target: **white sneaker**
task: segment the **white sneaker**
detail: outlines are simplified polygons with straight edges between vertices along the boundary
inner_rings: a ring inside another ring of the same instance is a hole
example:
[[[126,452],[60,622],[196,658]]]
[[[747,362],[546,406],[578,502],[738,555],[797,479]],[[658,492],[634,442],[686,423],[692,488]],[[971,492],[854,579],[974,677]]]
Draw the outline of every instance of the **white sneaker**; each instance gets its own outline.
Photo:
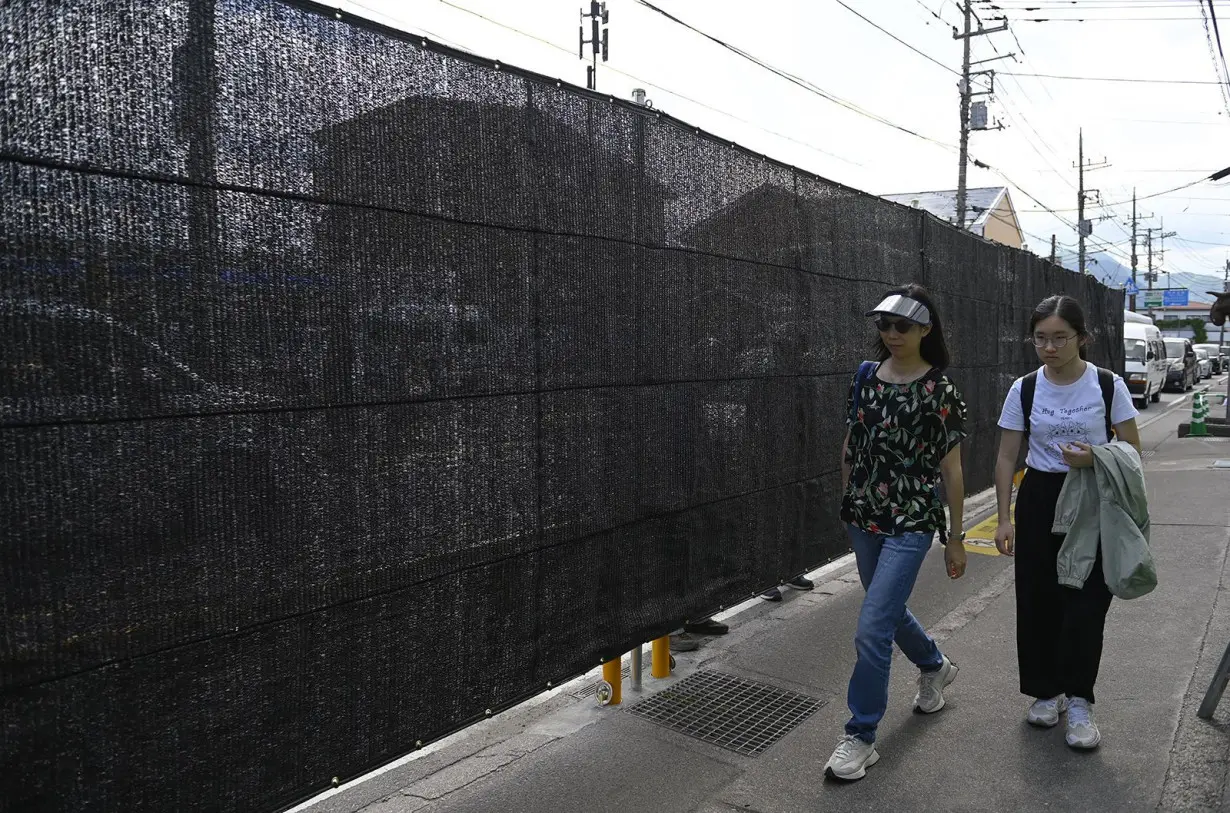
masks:
[[[880,759],[873,743],[869,743],[853,735],[844,735],[825,766],[825,773],[829,778],[850,781],[861,779],[865,776],[867,767],[874,765]]]
[[[1068,710],[1070,700],[1064,695],[1060,695],[1054,698],[1036,700],[1031,706],[1028,712],[1027,721],[1030,725],[1047,728],[1057,725],[1061,714]]]
[[[1071,701],[1068,711],[1066,741],[1069,746],[1075,749],[1089,750],[1098,747],[1101,738],[1100,732],[1093,717],[1092,705],[1084,698],[1074,697]]]
[[[917,712],[930,714],[937,712],[946,706],[943,694],[943,689],[953,682],[957,675],[958,667],[944,655],[940,669],[932,672],[920,672],[918,679],[918,691],[914,700],[914,707]]]

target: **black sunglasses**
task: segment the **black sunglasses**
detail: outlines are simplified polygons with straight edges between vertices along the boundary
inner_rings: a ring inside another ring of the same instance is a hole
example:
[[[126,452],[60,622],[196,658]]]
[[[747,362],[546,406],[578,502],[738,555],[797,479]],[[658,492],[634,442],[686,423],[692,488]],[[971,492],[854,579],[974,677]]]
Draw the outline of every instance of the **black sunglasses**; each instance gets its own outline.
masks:
[[[894,330],[900,334],[907,334],[911,328],[916,324],[907,320],[892,320],[882,317],[877,317],[874,321],[876,328],[881,332],[888,332]]]

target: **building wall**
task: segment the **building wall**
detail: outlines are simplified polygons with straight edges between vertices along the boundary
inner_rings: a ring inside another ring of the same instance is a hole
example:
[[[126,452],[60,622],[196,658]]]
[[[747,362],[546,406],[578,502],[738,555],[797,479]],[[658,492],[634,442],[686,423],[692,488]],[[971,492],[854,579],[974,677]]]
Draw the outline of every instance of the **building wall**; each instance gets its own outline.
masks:
[[[1017,219],[1007,195],[1005,195],[996,208],[986,220],[983,231],[984,237],[995,242],[1015,248],[1022,248],[1023,240]]]
[[[1147,309],[1141,304],[1141,300],[1138,296],[1137,312],[1151,316],[1157,322],[1165,320],[1203,318],[1209,342],[1218,343],[1222,335],[1222,329],[1213,324],[1208,318],[1211,305],[1200,305],[1196,307],[1180,308],[1173,307]],[[1193,331],[1188,327],[1163,329],[1161,331],[1164,336],[1188,338],[1193,338]],[[1226,340],[1230,342],[1230,326],[1226,326]]]

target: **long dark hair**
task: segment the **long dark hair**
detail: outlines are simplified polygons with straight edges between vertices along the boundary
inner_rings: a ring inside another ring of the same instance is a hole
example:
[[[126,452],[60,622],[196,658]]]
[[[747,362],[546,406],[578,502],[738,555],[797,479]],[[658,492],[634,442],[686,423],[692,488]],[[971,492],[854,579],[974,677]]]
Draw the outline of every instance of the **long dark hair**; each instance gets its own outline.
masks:
[[[1038,323],[1053,316],[1057,316],[1069,324],[1076,332],[1080,341],[1079,356],[1083,360],[1088,358],[1088,345],[1093,340],[1087,328],[1085,314],[1079,301],[1069,295],[1054,295],[1044,300],[1037,305],[1031,317],[1029,329],[1031,337]]]
[[[886,292],[885,296],[900,295],[916,300],[926,306],[931,315],[930,332],[921,339],[920,353],[923,358],[936,369],[942,371],[950,365],[950,355],[945,341],[942,320],[929,292],[921,285],[912,283]],[[873,346],[874,355],[878,361],[884,362],[891,356],[890,352],[877,332]]]

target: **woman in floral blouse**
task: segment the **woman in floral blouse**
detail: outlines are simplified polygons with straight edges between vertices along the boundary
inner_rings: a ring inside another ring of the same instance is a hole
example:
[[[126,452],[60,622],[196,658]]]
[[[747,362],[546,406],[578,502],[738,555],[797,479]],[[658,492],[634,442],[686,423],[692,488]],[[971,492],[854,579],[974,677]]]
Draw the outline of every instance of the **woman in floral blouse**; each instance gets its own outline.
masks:
[[[847,693],[852,716],[825,770],[829,778],[859,780],[879,758],[875,745],[876,729],[886,710],[893,641],[920,670],[914,704],[917,711],[933,714],[944,707],[943,689],[955,679],[958,667],[943,654],[905,605],[936,532],[945,529],[945,514],[935,486],[943,476],[951,523],[945,548],[945,564],[950,578],[961,578],[966,568],[962,512],[964,488],[959,446],[965,435],[965,405],[955,385],[943,372],[950,361],[940,318],[927,291],[916,284],[892,291],[866,316],[875,318],[877,364],[865,363],[852,383],[847,404],[848,431],[843,446],[843,495],[840,518],[846,523],[865,592],[856,632],[856,664]]]

